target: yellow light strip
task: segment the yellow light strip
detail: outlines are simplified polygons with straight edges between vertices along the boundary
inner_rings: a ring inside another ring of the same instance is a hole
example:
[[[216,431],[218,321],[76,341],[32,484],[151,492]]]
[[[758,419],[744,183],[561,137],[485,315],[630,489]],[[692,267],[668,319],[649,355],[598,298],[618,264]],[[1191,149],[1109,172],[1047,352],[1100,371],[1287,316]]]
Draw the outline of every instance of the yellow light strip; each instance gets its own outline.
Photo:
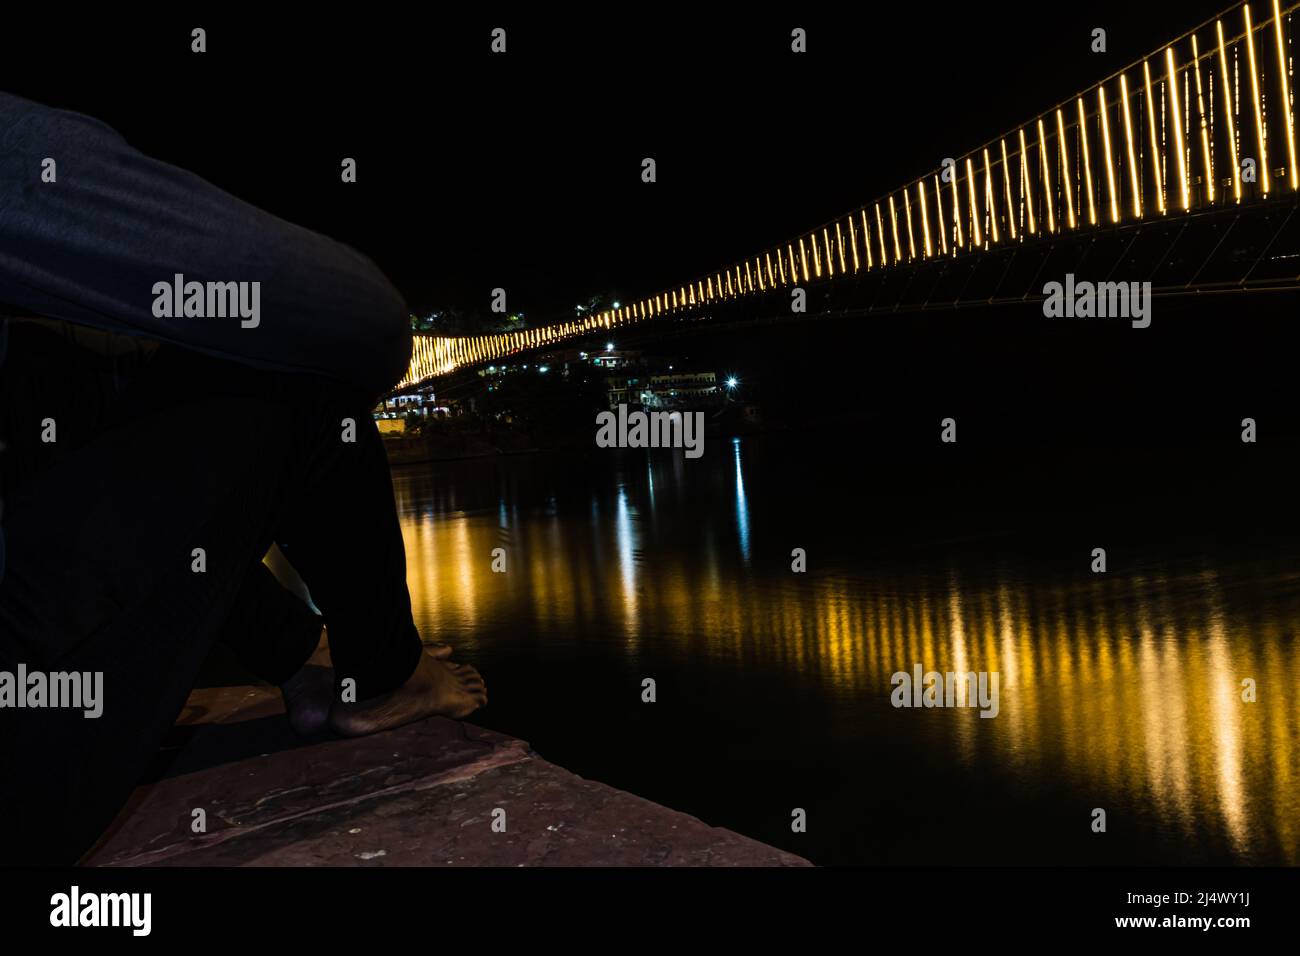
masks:
[[[1300,187],[1300,172],[1297,168],[1296,148],[1294,130],[1294,112],[1288,87],[1288,68],[1281,19],[1279,0],[1273,0],[1273,6],[1278,64],[1282,95],[1283,110],[1288,143],[1289,175],[1292,191]]]
[[[897,224],[897,217],[895,205],[892,194],[888,199],[888,203],[891,222],[891,229],[895,254],[895,264],[902,262],[900,239]]]
[[[1066,143],[1062,112],[1058,107],[1056,114],[1058,129],[1058,153],[1062,170],[1061,189],[1066,201],[1069,229],[1074,230],[1077,225],[1074,210],[1069,168],[1066,152]]]
[[[836,246],[838,251],[841,270],[841,273],[847,273],[842,231],[840,225],[837,220],[836,227]]]
[[[992,185],[991,167],[988,149],[983,148],[985,208],[989,218],[991,242],[996,245],[999,241],[999,235],[997,223],[997,214],[994,191]]]
[[[937,224],[940,241],[941,254],[947,256],[946,230],[944,227],[944,214],[942,204],[942,194],[941,183],[938,175],[934,175],[934,184],[937,208]]]
[[[1181,106],[1178,95],[1178,77],[1172,47],[1166,47],[1166,60],[1168,83],[1172,106],[1172,116],[1177,154],[1182,204],[1183,211],[1189,210],[1190,198],[1186,154],[1183,137],[1183,122]]]
[[[961,224],[960,195],[958,184],[957,171],[955,165],[951,168],[952,178],[951,182],[953,201],[953,220],[955,231],[955,249],[961,248],[964,244],[964,238]]]
[[[903,193],[905,205],[905,211],[909,244],[909,261],[915,260],[916,254],[909,193],[904,188]]]
[[[1022,127],[1018,131],[1020,150],[1020,159],[1022,186],[1022,196],[1027,214],[1029,231],[1031,235],[1036,234],[1036,227],[1034,215],[1034,204],[1031,179],[1029,171],[1026,139]]]
[[[800,250],[800,259],[802,266],[802,276],[805,283],[809,281],[809,277],[806,248],[804,240],[801,236],[799,240]]]
[[[881,261],[882,268],[888,265],[888,262],[883,225],[883,221],[880,208],[879,203],[875,203],[875,210],[878,230],[877,228],[880,247]]]
[[[1126,76],[1122,74],[1120,78],[1121,90],[1121,100],[1123,111],[1128,161],[1135,218],[1141,219],[1142,213],[1140,189],[1138,175],[1138,166],[1135,156],[1135,147],[1129,105],[1129,97]]]
[[[1096,225],[1097,221],[1094,199],[1094,194],[1090,162],[1090,152],[1086,129],[1086,115],[1082,97],[1077,97],[1077,108],[1079,116],[1079,128],[1080,146],[1084,159],[1085,185],[1087,194],[1089,214],[1089,225]]]
[[[918,181],[917,185],[923,230],[924,254],[927,259],[931,257],[932,253],[932,249],[928,218],[927,205],[924,182],[923,179]]]
[[[1215,200],[1215,188],[1212,156],[1210,148],[1207,118],[1205,111],[1201,72],[1199,62],[1199,51],[1197,37],[1193,34],[1192,39],[1193,65],[1196,89],[1198,114],[1200,119],[1201,140],[1203,149],[1203,159],[1207,192],[1207,201],[1212,204]]]
[[[1228,67],[1222,22],[1216,20],[1216,29],[1218,42],[1220,69],[1222,80],[1221,85],[1225,116],[1227,121],[1231,163],[1233,169],[1234,199],[1239,202],[1241,198],[1241,172],[1237,154],[1237,141],[1233,118],[1233,110],[1231,86],[1227,81]]]
[[[770,251],[764,254],[766,263],[768,278],[768,284],[773,287],[775,287],[776,283],[773,270]],[[778,252],[778,261],[780,257]]]
[[[1152,148],[1152,162],[1158,207],[1161,214],[1165,213],[1164,185],[1160,165],[1160,157],[1161,151],[1156,126],[1154,102],[1152,91],[1149,64],[1145,59],[1143,64],[1148,122]]]
[[[873,256],[871,245],[871,236],[865,207],[861,210],[861,214],[863,225],[863,246],[866,254],[868,270],[874,268]]]
[[[790,268],[790,282],[798,282],[798,269],[793,250],[793,243],[788,244]]]
[[[974,184],[975,177],[971,160],[967,156],[966,164],[969,206],[971,217],[971,231],[973,248],[977,248],[983,245],[982,236],[980,229],[978,209]]]
[[[1050,163],[1046,144],[1044,127],[1041,117],[1037,121],[1037,128],[1039,136],[1040,156],[1042,171],[1042,181],[1044,197],[1048,218],[1049,232],[1055,234],[1054,203],[1052,193],[1050,170]]]
[[[1009,177],[1009,169],[1008,156],[1005,143],[1005,137],[1000,141],[1005,197],[1010,235],[1013,240],[1017,239],[1015,209]]]
[[[1246,30],[1246,37],[1250,73],[1252,96],[1257,127],[1260,156],[1258,166],[1263,196],[1267,196],[1270,190],[1268,163],[1265,142],[1265,130],[1259,86],[1259,77],[1256,63],[1253,39],[1253,28],[1249,5],[1245,3],[1243,7]]]
[[[1099,109],[1103,135],[1103,142],[1110,202],[1112,223],[1119,223],[1119,210],[1113,164],[1113,154],[1109,128],[1107,104],[1103,87],[1098,87]]]
[[[850,234],[850,244],[852,251],[852,256],[854,267],[854,272],[857,273],[860,268],[860,262],[857,245],[856,230],[854,224],[853,218],[851,215],[847,218]]]
[[[834,276],[833,258],[830,246],[828,229],[824,226],[823,231],[823,237],[825,248],[828,276]]]

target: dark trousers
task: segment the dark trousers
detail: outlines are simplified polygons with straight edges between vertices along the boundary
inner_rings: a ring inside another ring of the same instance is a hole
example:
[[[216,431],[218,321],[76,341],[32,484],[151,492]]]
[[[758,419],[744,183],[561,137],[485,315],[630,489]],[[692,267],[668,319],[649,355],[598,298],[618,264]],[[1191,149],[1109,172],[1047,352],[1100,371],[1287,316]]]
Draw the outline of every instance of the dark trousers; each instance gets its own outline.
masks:
[[[414,671],[421,652],[405,582],[405,559],[387,462],[364,395],[323,376],[264,371],[164,345],[128,383],[100,356],[67,344],[46,329],[13,323],[4,377],[6,571],[0,587],[0,671],[103,672],[102,715],[92,720],[76,709],[0,708],[0,861],[71,863],[87,850],[123,804],[177,716],[214,640],[230,644],[265,681],[281,682],[303,664],[317,643],[323,619],[277,583],[260,560],[274,541],[306,582],[327,626],[337,683],[351,677],[360,700],[395,689]],[[39,442],[46,418],[55,421],[57,442]]]

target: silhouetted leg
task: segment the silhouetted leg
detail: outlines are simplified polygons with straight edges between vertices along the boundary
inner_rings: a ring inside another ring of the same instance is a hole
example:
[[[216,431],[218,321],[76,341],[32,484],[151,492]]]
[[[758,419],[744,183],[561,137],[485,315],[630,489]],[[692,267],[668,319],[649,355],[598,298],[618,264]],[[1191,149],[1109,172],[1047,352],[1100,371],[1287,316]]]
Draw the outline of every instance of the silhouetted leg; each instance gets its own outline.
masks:
[[[326,436],[313,444],[306,466],[309,476],[292,496],[276,538],[283,553],[306,584],[327,625],[336,686],[344,679],[354,679],[358,699],[370,698],[395,689],[416,669],[421,643],[412,615],[405,574],[405,548],[397,515],[389,466],[378,431],[368,410],[335,405],[336,413],[325,425]],[[358,565],[373,565],[364,586],[358,586]],[[345,429],[355,441],[342,441]]]
[[[69,862],[86,850],[120,808],[182,707],[202,661],[231,615],[257,608],[246,588],[261,575],[260,559],[283,526],[302,529],[301,502],[314,500],[315,487],[362,496],[313,513],[334,532],[330,555],[350,562],[346,572],[314,572],[322,606],[339,606],[359,640],[364,601],[330,599],[332,586],[391,594],[404,587],[402,544],[388,554],[352,549],[393,542],[371,531],[395,522],[387,472],[356,452],[369,444],[343,446],[337,424],[341,409],[355,406],[322,378],[261,373],[211,359],[177,353],[158,357],[116,417],[92,437],[58,454],[53,463],[6,490],[7,572],[0,586],[0,669],[103,673],[102,715],[92,719],[73,709],[0,709],[0,828],[0,857],[21,862]],[[397,687],[414,668],[421,650],[405,603],[407,620],[384,614],[370,631],[374,658],[350,647],[357,672],[368,681]],[[340,477],[331,469],[354,469],[383,488]],[[278,594],[252,586],[278,607],[286,592]],[[326,561],[320,542],[311,549],[317,563]],[[10,421],[10,428],[34,427],[32,422]]]
[[[271,684],[281,685],[298,671],[313,653],[318,645],[324,621],[300,599],[282,586],[268,567],[259,560],[248,572],[217,639],[236,653],[244,665],[256,677]]]

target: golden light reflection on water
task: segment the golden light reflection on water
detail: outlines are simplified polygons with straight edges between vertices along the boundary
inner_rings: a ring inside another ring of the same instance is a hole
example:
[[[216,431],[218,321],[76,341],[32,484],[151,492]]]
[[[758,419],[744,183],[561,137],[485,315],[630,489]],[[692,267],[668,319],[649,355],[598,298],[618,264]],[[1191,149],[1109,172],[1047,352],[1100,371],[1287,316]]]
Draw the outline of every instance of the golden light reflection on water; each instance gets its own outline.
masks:
[[[1228,599],[1217,574],[1110,576],[1068,584],[1025,581],[1006,574],[923,574],[898,582],[880,569],[799,575],[752,571],[750,547],[758,515],[751,514],[737,457],[729,532],[699,528],[699,548],[657,547],[660,525],[681,501],[619,484],[605,500],[593,500],[590,513],[461,511],[443,501],[430,508],[420,487],[399,477],[396,484],[408,557],[408,581],[417,622],[425,633],[472,649],[482,633],[505,629],[517,635],[582,635],[613,640],[632,658],[651,640],[658,652],[686,661],[705,655],[714,666],[780,668],[836,697],[875,700],[887,711],[892,673],[921,664],[929,671],[998,671],[1001,710],[994,720],[979,719],[973,711],[929,711],[917,716],[943,722],[935,744],[964,766],[992,764],[1009,773],[1069,783],[1101,805],[1144,806],[1165,829],[1190,841],[1209,836],[1239,858],[1300,863],[1300,746],[1295,690],[1300,687],[1300,662],[1288,624],[1298,618],[1295,580],[1276,582],[1277,599],[1250,608]],[[491,572],[492,549],[508,544],[509,572]],[[1258,701],[1242,701],[1242,680],[1256,681]]]

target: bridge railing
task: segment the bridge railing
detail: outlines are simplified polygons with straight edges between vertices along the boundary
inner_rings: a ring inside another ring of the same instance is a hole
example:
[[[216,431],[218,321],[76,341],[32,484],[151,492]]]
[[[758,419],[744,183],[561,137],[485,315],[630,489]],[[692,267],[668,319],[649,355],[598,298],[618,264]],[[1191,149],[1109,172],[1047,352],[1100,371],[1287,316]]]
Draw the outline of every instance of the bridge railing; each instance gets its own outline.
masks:
[[[460,367],[661,316],[685,313],[757,294],[881,270],[895,270],[938,258],[978,255],[1019,243],[1152,221],[1289,196],[1300,192],[1300,170],[1296,153],[1293,15],[1300,3],[1240,3],[1058,105],[962,155],[949,158],[916,179],[798,237],[706,275],[593,316],[524,331],[463,338],[418,337],[405,385]]]

